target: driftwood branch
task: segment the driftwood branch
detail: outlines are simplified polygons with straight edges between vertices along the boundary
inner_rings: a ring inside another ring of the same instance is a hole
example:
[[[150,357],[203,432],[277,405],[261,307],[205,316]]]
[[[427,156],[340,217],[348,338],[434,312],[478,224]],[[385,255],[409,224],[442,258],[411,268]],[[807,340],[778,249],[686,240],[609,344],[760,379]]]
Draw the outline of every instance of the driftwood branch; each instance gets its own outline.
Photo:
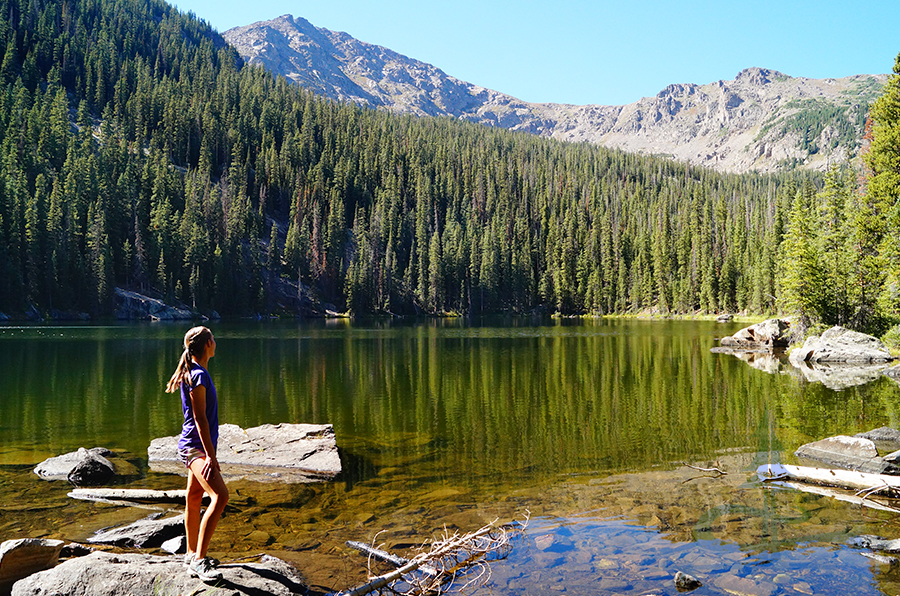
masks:
[[[699,467],[691,465],[685,462],[680,462],[686,467],[706,473],[715,473],[719,475],[727,475],[727,472],[724,471],[717,467],[707,468]]]
[[[169,490],[167,491],[136,489],[102,488],[77,488],[68,493],[71,498],[88,500],[103,499],[125,500],[130,501],[177,502],[184,503],[187,490]]]
[[[889,497],[897,497],[900,492],[900,477],[896,476],[858,472],[845,470],[817,468],[788,465],[767,465],[760,466],[757,472],[762,481],[776,481],[790,487],[807,492],[824,495],[840,500],[879,510],[900,513],[900,509],[887,504],[875,501],[870,498],[877,493],[884,493]],[[855,491],[855,494],[843,494],[826,486]]]
[[[337,596],[363,596],[372,592],[384,590],[408,596],[444,592],[465,572],[475,570],[474,577],[470,577],[460,589],[488,581],[490,577],[489,557],[504,558],[512,548],[511,542],[513,537],[524,531],[528,520],[528,515],[522,524],[497,525],[496,520],[476,531],[461,536],[458,532],[451,534],[445,529],[442,537],[423,547],[423,551],[408,561],[383,552],[389,559],[374,554],[381,549],[364,547],[370,557],[388,561],[394,564],[400,560],[406,561],[402,566],[390,572],[370,578],[368,582],[342,593]]]
[[[166,511],[167,508],[147,503],[185,503],[186,490],[171,490],[163,491],[143,489],[95,488],[77,488],[67,494],[71,498],[120,506],[126,506],[157,511]],[[204,493],[203,498],[204,503],[209,503],[209,496]]]
[[[883,491],[892,496],[900,495],[900,476],[867,473],[846,470],[787,465],[765,464],[757,470],[758,476],[764,480],[782,480],[786,479],[820,485],[835,487],[872,494]]]
[[[409,560],[372,546],[356,541],[347,541],[346,544],[351,547],[374,559],[386,562],[398,568],[401,568],[409,563]],[[419,569],[425,573],[431,575],[437,575],[437,570],[432,567],[425,565],[420,565]]]

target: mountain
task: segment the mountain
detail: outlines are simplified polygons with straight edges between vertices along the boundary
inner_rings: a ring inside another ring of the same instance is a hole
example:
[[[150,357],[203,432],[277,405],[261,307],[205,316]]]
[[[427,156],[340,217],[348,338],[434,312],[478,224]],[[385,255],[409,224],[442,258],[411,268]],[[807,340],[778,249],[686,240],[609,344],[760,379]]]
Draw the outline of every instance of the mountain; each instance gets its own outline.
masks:
[[[229,30],[222,35],[250,64],[260,64],[330,98],[416,115],[447,116],[568,141],[584,141],[627,151],[661,155],[727,172],[774,171],[799,167],[823,170],[831,163],[855,156],[861,143],[869,103],[879,95],[888,75],[860,75],[836,79],[808,79],[761,68],[747,68],[731,80],[704,84],[672,84],[656,95],[624,106],[574,105],[529,102],[454,78],[434,66],[407,57],[383,47],[362,42],[345,33],[315,27],[305,19],[286,16]]]

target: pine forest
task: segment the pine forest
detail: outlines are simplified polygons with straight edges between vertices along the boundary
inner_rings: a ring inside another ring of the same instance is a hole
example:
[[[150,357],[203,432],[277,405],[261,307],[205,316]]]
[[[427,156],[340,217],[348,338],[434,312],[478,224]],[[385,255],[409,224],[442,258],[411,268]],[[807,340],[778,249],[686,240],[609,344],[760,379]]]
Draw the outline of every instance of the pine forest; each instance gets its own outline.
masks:
[[[326,100],[258,67],[247,65],[206,22],[157,0],[0,0],[0,312],[88,313],[93,317],[112,316],[117,286],[183,303],[197,312],[230,315],[311,313],[317,304],[355,314],[460,314],[541,312],[567,314],[787,313],[818,322],[884,332],[900,316],[900,57],[883,95],[871,107],[862,162],[835,165],[827,174],[796,171],[775,175],[726,175],[660,158],[550,140],[445,118],[415,118]]]

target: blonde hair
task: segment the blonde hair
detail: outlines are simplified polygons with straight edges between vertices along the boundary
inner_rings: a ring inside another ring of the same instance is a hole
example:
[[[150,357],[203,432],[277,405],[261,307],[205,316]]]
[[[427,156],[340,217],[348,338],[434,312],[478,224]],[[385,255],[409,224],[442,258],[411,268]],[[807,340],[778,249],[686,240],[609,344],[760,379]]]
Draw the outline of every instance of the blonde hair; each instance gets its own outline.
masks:
[[[207,345],[212,338],[212,332],[206,327],[202,326],[198,326],[187,331],[184,337],[184,351],[182,354],[177,367],[166,387],[166,392],[171,393],[178,391],[181,386],[189,375],[192,357],[198,357],[202,356]]]

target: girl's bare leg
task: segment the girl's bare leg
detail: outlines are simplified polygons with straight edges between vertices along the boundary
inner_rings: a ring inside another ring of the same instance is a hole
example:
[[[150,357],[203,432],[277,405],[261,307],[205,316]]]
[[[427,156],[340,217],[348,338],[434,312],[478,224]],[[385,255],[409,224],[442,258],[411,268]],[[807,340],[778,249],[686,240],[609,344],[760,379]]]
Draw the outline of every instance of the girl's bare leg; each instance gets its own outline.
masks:
[[[202,472],[205,460],[201,458],[193,461],[190,466],[190,471],[196,484],[201,486],[203,492],[209,494],[211,501],[209,506],[199,522],[197,537],[196,549],[192,551],[198,560],[206,556],[210,540],[229,498],[228,490],[221,475],[218,471],[214,471],[208,481],[203,477]],[[190,538],[187,546],[190,551]],[[188,498],[192,495],[189,491]],[[202,499],[202,491],[199,498]],[[186,528],[188,522],[186,516]]]
[[[201,508],[204,491],[202,484],[195,477],[193,470],[188,467],[187,491],[185,517],[185,527],[188,553],[197,553],[198,538],[201,520]]]

